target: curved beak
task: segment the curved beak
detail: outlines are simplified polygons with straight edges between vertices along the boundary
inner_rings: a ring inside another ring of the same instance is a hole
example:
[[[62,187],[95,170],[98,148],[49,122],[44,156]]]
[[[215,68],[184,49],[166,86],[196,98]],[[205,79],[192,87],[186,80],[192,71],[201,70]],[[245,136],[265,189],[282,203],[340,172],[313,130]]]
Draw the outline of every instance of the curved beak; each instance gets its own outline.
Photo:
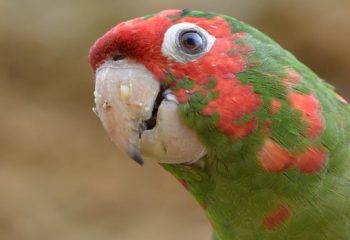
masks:
[[[107,61],[96,70],[96,75],[95,90],[94,94],[96,107],[94,109],[111,139],[121,150],[128,153],[129,157],[141,165],[144,163],[140,152],[140,138],[142,130],[142,122],[147,119],[151,118],[154,104],[160,88],[160,83],[154,79],[153,75],[141,64],[125,60],[118,61]]]

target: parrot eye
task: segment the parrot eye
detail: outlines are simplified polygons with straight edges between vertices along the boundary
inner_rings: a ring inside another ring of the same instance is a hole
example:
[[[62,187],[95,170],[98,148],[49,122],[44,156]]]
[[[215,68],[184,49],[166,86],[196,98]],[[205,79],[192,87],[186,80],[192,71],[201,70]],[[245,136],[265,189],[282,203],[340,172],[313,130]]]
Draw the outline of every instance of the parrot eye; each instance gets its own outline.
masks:
[[[179,42],[181,46],[181,49],[189,54],[197,54],[204,50],[206,42],[205,40],[201,35],[201,34],[194,31],[185,31],[179,35]]]
[[[166,57],[174,60],[178,62],[185,63],[191,61],[195,61],[209,51],[213,45],[215,41],[215,37],[211,35],[204,29],[194,24],[185,22],[171,26],[165,33],[162,45],[162,54]]]

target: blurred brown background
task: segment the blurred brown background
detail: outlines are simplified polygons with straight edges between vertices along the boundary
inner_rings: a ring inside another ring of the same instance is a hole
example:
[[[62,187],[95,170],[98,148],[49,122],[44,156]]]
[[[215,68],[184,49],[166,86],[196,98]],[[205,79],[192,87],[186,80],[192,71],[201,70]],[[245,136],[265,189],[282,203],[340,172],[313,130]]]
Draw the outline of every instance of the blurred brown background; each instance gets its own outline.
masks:
[[[340,0],[249,1],[243,0],[206,1],[202,0],[153,1],[131,0],[126,1],[108,0],[104,1],[96,0],[57,1],[39,0],[0,0],[0,223],[0,240],[7,240],[113,240],[118,239],[135,240],[139,239],[168,240],[188,239],[195,240],[209,240],[210,228],[201,210],[175,179],[154,163],[147,162],[143,169],[121,154],[111,143],[91,110],[93,102],[92,94],[94,85],[91,72],[87,63],[87,52],[94,40],[111,27],[120,21],[170,8],[189,8],[219,12],[239,18],[257,27],[271,36],[313,69],[322,77],[332,82],[341,94],[349,97],[350,63],[350,0]]]

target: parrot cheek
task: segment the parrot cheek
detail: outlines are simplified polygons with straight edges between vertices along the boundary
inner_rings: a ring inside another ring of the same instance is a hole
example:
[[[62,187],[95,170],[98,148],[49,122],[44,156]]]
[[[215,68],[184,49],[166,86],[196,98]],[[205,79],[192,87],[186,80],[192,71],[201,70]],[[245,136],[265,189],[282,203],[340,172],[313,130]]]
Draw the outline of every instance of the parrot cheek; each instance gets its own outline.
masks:
[[[160,82],[154,79],[153,74],[146,69],[144,65],[123,59],[118,61],[107,61],[97,69],[96,74],[95,93],[95,106],[94,110],[100,119],[104,128],[116,146],[141,165],[143,164],[143,158],[155,160],[160,163],[171,163],[175,164],[184,163],[188,164],[193,163],[202,158],[207,152],[205,148],[198,139],[195,133],[183,123],[180,119],[177,100],[170,90],[165,90],[161,89]]]

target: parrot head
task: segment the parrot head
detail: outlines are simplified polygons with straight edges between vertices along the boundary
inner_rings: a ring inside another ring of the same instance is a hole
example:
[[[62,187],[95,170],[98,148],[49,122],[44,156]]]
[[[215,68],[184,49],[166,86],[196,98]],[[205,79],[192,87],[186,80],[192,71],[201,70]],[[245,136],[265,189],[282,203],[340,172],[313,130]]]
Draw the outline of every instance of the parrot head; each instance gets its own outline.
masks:
[[[119,148],[128,153],[130,157],[139,163],[143,163],[143,158],[152,158],[161,163],[179,164],[193,164],[207,155],[207,144],[215,145],[220,144],[210,138],[200,138],[211,132],[220,132],[239,139],[254,131],[258,126],[254,117],[242,121],[243,117],[254,112],[261,103],[261,97],[255,94],[251,85],[242,85],[235,75],[247,68],[247,59],[252,49],[250,45],[241,43],[246,36],[244,32],[232,32],[231,27],[222,16],[206,16],[200,12],[196,12],[198,16],[193,16],[193,12],[186,10],[166,10],[157,14],[120,23],[95,42],[90,51],[89,62],[96,76],[95,101],[96,105],[95,109],[111,139]]]

